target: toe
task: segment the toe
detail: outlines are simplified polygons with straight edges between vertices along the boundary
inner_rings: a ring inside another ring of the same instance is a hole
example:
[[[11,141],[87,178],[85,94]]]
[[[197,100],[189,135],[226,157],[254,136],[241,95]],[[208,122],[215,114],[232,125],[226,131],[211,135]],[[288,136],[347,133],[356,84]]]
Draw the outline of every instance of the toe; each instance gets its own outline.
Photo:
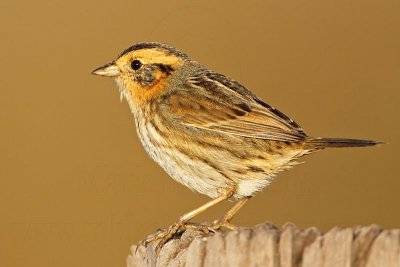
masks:
[[[237,226],[236,226],[232,224],[228,221],[221,219],[223,220],[218,220],[213,222],[210,226],[215,230],[217,230],[223,227],[228,229],[233,230],[237,229]]]

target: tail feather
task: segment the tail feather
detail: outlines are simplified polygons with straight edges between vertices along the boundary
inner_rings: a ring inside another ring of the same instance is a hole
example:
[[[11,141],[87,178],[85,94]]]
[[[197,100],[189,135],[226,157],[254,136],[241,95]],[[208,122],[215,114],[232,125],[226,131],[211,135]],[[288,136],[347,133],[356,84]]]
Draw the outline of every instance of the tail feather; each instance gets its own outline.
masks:
[[[322,149],[332,147],[332,148],[351,147],[359,147],[374,146],[380,144],[382,144],[382,142],[370,140],[351,139],[343,138],[311,138],[307,140],[306,141],[305,148],[312,149]]]

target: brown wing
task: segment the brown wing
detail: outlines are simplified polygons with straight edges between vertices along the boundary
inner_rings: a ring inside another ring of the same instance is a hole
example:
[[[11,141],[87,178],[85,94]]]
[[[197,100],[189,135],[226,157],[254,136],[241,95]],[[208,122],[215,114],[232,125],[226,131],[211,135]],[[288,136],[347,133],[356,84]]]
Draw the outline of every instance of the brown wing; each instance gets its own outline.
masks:
[[[288,117],[279,111],[265,103],[243,86],[235,81],[229,79],[223,75],[211,72],[207,72],[206,74],[190,79],[187,89],[178,91],[169,96],[169,109],[172,114],[176,116],[183,124],[194,127],[223,133],[247,137],[280,141],[298,142],[304,140],[306,136],[301,127]]]

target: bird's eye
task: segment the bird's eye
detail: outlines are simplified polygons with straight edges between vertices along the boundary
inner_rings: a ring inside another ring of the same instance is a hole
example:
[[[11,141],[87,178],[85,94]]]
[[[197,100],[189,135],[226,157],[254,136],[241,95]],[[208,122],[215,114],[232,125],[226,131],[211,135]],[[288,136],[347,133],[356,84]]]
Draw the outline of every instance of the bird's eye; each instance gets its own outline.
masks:
[[[137,70],[140,69],[141,65],[142,67],[142,62],[138,60],[133,60],[131,63],[131,67],[133,70]]]

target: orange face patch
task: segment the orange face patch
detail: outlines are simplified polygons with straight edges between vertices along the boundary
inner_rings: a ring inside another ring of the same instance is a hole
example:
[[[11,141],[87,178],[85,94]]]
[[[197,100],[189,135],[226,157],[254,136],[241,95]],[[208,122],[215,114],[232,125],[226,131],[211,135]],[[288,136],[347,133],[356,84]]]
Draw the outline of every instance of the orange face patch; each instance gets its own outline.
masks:
[[[150,86],[144,86],[140,83],[134,79],[133,79],[131,75],[125,75],[124,77],[120,77],[123,85],[124,90],[126,90],[127,95],[133,103],[140,106],[144,105],[153,99],[155,99],[164,92],[165,87],[165,83],[167,76],[160,71],[156,69],[153,73],[154,81]]]
[[[164,82],[173,71],[181,67],[184,63],[184,59],[181,58],[162,50],[152,49],[144,49],[140,50],[134,51],[125,54],[116,60],[116,63],[122,71],[122,74],[119,78],[128,94],[127,95],[135,102],[140,105],[158,97],[165,89]],[[131,65],[133,61],[140,61],[141,65],[140,69],[133,69]]]
[[[165,87],[165,81],[167,77],[161,71],[157,71],[154,74],[156,81],[154,84],[146,88],[145,88],[138,86],[136,88],[136,92],[141,101],[146,102],[150,101],[149,100],[157,98],[164,91]]]

